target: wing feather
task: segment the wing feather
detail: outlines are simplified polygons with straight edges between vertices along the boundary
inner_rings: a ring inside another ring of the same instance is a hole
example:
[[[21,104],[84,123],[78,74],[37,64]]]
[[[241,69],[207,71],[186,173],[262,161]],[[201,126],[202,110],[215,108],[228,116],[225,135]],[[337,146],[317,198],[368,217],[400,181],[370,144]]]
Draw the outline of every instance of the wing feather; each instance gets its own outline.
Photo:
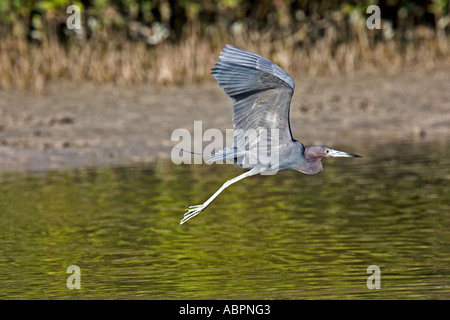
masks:
[[[267,129],[279,129],[279,144],[293,141],[289,121],[289,108],[295,85],[291,77],[282,69],[272,62],[260,56],[227,44],[219,57],[220,61],[215,66],[211,73],[233,102],[233,123],[235,131],[235,138],[239,139],[250,130]],[[260,136],[256,135],[251,137],[246,143],[246,148],[251,148],[259,142]]]

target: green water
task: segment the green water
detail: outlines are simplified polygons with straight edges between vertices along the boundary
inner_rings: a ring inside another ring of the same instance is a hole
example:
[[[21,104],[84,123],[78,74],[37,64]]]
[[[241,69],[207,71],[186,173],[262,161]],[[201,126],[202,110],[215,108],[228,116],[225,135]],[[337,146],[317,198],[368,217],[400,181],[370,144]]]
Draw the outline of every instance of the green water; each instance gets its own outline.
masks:
[[[225,181],[243,172],[232,165],[174,165],[168,160],[144,166],[117,168],[84,169],[45,173],[3,173],[0,178],[0,298],[7,299],[354,299],[450,299],[450,145],[444,142],[431,144],[384,145],[376,147],[336,148],[362,154],[362,159],[325,159],[325,171],[313,177],[292,171],[279,172],[276,176],[258,176],[245,179],[230,187],[205,211],[182,227],[178,226],[186,205],[202,203]],[[381,289],[368,289],[366,283],[370,274],[365,272],[370,264],[380,267]],[[81,289],[67,289],[67,270],[70,265],[79,265]]]

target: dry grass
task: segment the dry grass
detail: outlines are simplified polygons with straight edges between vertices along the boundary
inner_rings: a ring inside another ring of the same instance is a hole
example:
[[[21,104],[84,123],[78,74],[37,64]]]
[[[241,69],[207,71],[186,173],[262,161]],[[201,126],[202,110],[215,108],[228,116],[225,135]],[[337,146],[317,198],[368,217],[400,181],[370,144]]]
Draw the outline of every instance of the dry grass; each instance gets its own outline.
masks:
[[[82,44],[73,44],[67,48],[53,41],[44,40],[40,46],[34,45],[19,37],[5,36],[0,42],[0,87],[5,89],[14,88],[30,89],[39,92],[44,90],[47,82],[62,79],[74,81],[114,82],[120,85],[130,85],[142,83],[168,84],[179,83],[191,83],[201,81],[208,77],[209,73],[225,43],[233,44],[267,57],[279,64],[289,72],[311,76],[328,75],[352,75],[359,72],[371,73],[384,72],[396,72],[407,66],[421,64],[429,66],[440,60],[449,59],[450,53],[450,42],[447,36],[433,36],[403,43],[393,40],[375,43],[368,38],[366,30],[361,30],[352,41],[337,45],[332,32],[313,44],[300,48],[294,45],[295,39],[288,37],[276,40],[269,39],[266,35],[252,34],[244,36],[220,35],[212,39],[200,39],[194,35],[177,44],[164,43],[150,48],[143,43],[112,39],[107,42],[91,40]]]

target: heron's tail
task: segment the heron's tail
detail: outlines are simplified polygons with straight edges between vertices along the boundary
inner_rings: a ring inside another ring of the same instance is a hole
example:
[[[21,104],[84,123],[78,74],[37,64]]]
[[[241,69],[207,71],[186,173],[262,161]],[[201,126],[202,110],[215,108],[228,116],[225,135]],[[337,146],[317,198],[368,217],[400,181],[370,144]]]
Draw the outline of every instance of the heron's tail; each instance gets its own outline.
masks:
[[[184,152],[188,152],[192,154],[203,156],[210,157],[215,156],[212,154],[206,154],[194,152],[189,150],[185,150],[174,146],[173,148],[177,149]]]
[[[172,147],[181,151],[188,152],[192,154],[199,155],[205,157],[209,157],[209,159],[205,162],[209,164],[218,161],[224,161],[231,160],[235,159],[244,155],[246,153],[240,152],[235,148],[234,147],[230,148],[227,147],[213,154],[206,154],[194,152],[189,150],[185,150],[177,147]]]
[[[211,163],[216,161],[233,160],[243,155],[235,148],[234,147],[230,148],[227,147],[223,149],[212,155],[211,155],[210,159],[207,160],[207,163]]]

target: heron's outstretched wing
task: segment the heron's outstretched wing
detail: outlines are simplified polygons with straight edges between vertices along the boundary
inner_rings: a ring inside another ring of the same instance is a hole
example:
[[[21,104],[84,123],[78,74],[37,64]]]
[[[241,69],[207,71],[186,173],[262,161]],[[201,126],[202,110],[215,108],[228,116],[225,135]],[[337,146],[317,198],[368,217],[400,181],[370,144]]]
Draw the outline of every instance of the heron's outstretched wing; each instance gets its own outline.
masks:
[[[219,58],[220,60],[212,71],[214,77],[225,92],[233,101],[233,123],[236,135],[244,134],[250,129],[278,129],[279,139],[278,143],[283,144],[292,141],[289,119],[289,108],[295,85],[291,77],[282,69],[272,62],[260,56],[227,44]],[[245,147],[250,148],[258,142],[259,136],[247,143]]]

